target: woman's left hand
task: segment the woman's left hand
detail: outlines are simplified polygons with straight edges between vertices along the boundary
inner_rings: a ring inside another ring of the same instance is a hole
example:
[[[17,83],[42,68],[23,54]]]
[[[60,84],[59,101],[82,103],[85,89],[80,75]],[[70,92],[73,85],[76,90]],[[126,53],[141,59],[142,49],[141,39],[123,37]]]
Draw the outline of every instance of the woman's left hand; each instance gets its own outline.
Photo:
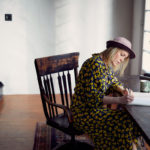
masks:
[[[125,90],[124,88],[123,95],[128,95],[134,97],[134,92],[130,89],[126,88]]]

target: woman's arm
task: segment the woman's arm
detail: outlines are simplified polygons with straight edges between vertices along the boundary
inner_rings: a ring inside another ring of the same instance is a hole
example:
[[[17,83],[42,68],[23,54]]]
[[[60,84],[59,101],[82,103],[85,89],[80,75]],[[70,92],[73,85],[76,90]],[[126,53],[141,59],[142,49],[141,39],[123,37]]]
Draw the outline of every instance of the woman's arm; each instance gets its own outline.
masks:
[[[122,86],[118,86],[120,85],[116,86],[115,85],[114,90],[122,94],[123,96],[125,93],[125,88]]]
[[[127,95],[123,95],[125,96],[118,97],[104,96],[103,99],[103,104],[127,104],[133,101],[134,98],[135,97],[130,94]]]
[[[133,101],[134,97],[133,91],[130,89],[124,88],[123,86],[117,85],[119,86],[115,86],[114,89],[116,91],[120,93],[119,95],[121,95],[116,97],[110,96],[104,96],[103,99],[103,103],[106,104],[125,104],[129,103]]]

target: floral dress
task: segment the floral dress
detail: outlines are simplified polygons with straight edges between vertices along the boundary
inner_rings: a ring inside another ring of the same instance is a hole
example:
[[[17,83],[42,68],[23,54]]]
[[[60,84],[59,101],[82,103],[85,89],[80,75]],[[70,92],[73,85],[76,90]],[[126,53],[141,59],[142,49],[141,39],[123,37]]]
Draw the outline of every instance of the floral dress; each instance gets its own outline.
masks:
[[[91,139],[92,139],[95,146],[95,149],[100,150],[132,150],[132,144],[133,140],[137,143],[137,138],[140,134],[135,124],[131,120],[130,116],[123,110],[119,109],[115,110],[108,108],[103,108],[103,97],[111,93],[114,88],[115,87],[122,84],[118,80],[114,75],[112,69],[107,67],[100,56],[93,56],[85,61],[81,69],[78,77],[74,95],[72,103],[71,108],[73,114],[74,122],[74,127],[78,130],[83,131],[88,134]]]

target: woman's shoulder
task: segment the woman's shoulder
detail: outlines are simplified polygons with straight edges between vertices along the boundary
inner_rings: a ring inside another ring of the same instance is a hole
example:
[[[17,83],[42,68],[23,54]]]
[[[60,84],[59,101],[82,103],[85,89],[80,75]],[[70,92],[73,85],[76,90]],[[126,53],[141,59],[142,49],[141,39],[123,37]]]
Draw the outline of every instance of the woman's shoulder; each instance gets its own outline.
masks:
[[[98,66],[96,67],[104,66],[105,68],[105,64],[100,55],[93,55],[93,56],[89,58],[84,62],[82,66],[84,67],[89,66],[87,67]]]
[[[94,64],[105,65],[103,60],[101,56],[99,55],[93,55],[91,58],[94,63]]]
[[[93,55],[84,62],[96,62],[103,63],[103,60],[101,56],[99,55]]]

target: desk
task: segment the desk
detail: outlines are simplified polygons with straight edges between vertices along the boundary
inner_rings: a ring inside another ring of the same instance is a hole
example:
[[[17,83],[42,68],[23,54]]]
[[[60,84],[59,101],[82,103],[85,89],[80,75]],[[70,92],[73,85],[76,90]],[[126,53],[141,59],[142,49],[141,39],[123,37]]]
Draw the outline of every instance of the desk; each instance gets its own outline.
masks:
[[[125,108],[130,115],[136,123],[141,131],[142,133],[143,138],[146,140],[147,144],[149,144],[150,147],[150,106],[140,106],[126,105]]]

